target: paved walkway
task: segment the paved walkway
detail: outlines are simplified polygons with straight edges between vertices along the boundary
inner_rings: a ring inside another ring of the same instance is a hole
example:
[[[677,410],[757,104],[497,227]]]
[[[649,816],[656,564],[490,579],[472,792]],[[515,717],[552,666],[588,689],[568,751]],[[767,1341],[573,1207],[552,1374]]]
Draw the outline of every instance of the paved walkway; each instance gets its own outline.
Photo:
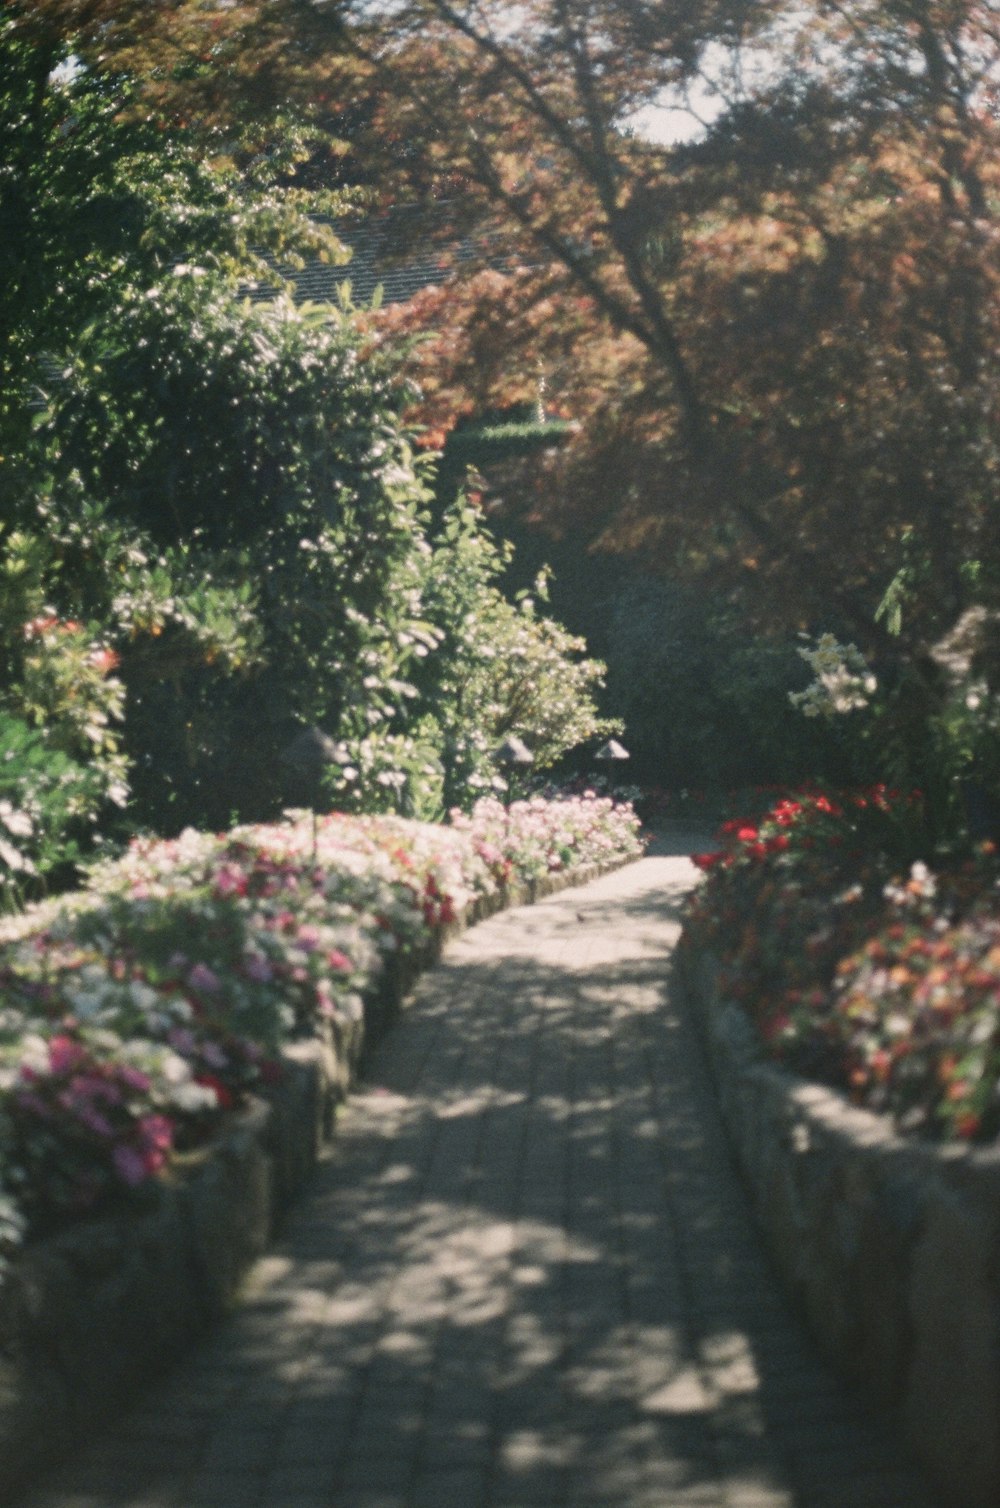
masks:
[[[533,1508],[929,1508],[932,1500],[882,1428],[864,1417],[821,1366],[785,1308],[751,1230],[694,1039],[665,982],[680,902],[695,870],[663,843],[658,854],[588,886],[490,920],[466,935],[421,983],[414,1006],[383,1044],[308,1197],[298,1206],[281,1244],[257,1269],[247,1304],[92,1450],[27,1499],[23,1508]]]

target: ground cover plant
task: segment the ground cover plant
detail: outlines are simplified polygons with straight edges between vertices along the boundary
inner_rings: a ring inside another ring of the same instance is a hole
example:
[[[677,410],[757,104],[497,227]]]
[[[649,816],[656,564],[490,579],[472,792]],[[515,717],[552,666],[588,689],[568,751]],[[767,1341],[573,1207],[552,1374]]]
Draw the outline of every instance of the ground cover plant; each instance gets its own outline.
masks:
[[[190,831],[173,840],[136,841],[122,858],[95,871],[88,890],[5,923],[0,959],[0,1259],[20,1242],[128,1197],[140,1197],[170,1172],[177,1153],[202,1145],[249,1096],[281,1077],[283,1045],[358,1018],[390,955],[413,951],[482,898],[540,876],[626,860],[642,851],[632,807],[591,793],[562,799],[485,800],[449,825],[428,825],[400,817],[296,814],[281,823],[241,827],[219,837]]]
[[[878,787],[843,794],[813,789],[783,796],[762,792],[756,814],[723,823],[718,850],[695,857],[706,878],[689,903],[683,940],[688,951],[706,950],[719,959],[721,993],[744,1006],[769,1052],[794,1071],[842,1089],[859,1105],[891,1114],[901,1129],[936,1138],[987,1140],[1000,1132],[1000,858],[993,842],[937,857],[932,867],[919,858],[921,797]]]

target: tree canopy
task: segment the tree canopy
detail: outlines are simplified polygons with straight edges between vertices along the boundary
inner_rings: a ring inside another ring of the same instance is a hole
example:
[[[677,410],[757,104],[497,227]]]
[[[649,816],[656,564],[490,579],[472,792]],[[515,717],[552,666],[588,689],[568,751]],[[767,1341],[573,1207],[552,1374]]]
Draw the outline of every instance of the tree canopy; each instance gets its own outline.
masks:
[[[925,645],[976,593],[995,592],[996,385],[989,354],[997,338],[997,28],[992,6],[967,0],[815,0],[807,5],[716,0],[682,5],[556,0],[518,6],[418,0],[354,13],[354,46],[370,70],[368,121],[354,148],[377,162],[383,195],[431,195],[467,222],[486,223],[509,268],[395,317],[438,328],[429,356],[429,413],[440,423],[491,375],[519,398],[538,364],[551,401],[580,421],[580,442],[559,452],[560,472],[538,510],[675,569],[706,571],[722,590],[742,592],[764,621],[836,620],[871,647],[889,650],[879,603],[918,569],[925,578],[896,619],[904,635]],[[654,104],[698,100],[712,116],[689,140],[658,142],[636,129],[640,111]]]

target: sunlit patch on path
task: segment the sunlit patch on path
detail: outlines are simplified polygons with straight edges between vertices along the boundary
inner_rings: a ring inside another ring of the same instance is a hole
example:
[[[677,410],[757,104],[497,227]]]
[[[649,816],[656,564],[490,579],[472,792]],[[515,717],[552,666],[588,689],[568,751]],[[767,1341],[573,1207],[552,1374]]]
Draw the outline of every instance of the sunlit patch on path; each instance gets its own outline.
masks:
[[[414,1004],[377,1053],[310,1194],[298,1207],[279,1247],[257,1269],[243,1309],[87,1454],[26,1500],[24,1508],[529,1508],[927,1508],[933,1501],[880,1422],[867,1419],[821,1366],[785,1305],[751,1229],[691,1029],[669,994],[669,964],[682,897],[695,877],[680,841],[610,877],[477,926],[420,983]]]

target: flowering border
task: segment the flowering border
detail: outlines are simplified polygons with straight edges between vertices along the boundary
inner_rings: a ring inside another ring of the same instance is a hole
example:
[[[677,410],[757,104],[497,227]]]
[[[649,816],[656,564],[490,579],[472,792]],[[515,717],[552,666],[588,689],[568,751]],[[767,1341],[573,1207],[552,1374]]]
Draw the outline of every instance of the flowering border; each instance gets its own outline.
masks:
[[[417,959],[443,929],[525,884],[633,857],[640,851],[637,820],[629,807],[589,794],[582,797],[514,802],[508,808],[489,798],[444,828],[396,818],[301,815],[283,823],[241,828],[221,836],[187,833],[173,841],[135,842],[124,858],[95,872],[85,895],[21,918],[0,950],[0,1249],[9,1253],[24,1234],[44,1235],[169,1175],[177,1156],[207,1143],[225,1118],[281,1079],[288,1044],[319,1039],[335,1044],[352,1040],[394,959]]]

